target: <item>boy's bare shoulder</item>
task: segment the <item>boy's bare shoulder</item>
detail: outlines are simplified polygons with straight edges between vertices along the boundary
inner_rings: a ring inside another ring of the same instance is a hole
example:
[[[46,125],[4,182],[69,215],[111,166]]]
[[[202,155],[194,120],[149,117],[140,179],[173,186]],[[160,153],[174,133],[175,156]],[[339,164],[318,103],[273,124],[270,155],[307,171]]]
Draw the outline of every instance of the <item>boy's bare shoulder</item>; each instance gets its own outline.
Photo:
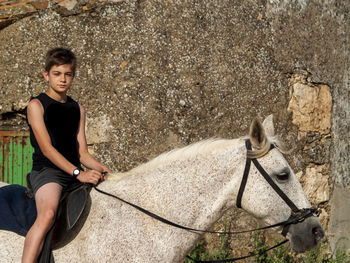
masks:
[[[37,110],[35,109],[39,110],[37,109],[43,110],[43,107],[39,99],[35,98],[31,100],[28,104],[27,108],[29,111],[32,110]]]
[[[37,103],[41,104],[39,99],[38,98],[34,98],[30,100],[28,104],[28,106],[34,104],[39,104]]]

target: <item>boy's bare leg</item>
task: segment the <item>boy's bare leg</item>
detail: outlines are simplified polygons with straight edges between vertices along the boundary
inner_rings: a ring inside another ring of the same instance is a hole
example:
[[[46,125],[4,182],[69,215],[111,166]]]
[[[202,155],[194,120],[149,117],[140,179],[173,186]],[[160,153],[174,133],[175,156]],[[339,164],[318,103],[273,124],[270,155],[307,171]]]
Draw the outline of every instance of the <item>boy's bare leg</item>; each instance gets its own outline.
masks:
[[[48,183],[39,188],[36,193],[35,198],[37,210],[37,217],[33,225],[28,232],[25,239],[23,252],[22,259],[22,263],[32,263],[36,262],[37,258],[41,251],[46,234],[53,224],[55,219],[55,217],[61,194],[62,188],[59,184],[55,183]]]

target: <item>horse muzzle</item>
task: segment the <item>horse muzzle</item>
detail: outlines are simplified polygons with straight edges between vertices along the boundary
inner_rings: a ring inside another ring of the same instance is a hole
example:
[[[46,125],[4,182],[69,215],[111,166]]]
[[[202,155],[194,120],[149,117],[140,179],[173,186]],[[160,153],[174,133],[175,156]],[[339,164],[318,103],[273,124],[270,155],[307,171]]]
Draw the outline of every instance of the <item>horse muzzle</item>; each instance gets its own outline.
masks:
[[[292,250],[296,252],[303,252],[311,249],[316,246],[319,241],[324,237],[324,231],[322,227],[318,218],[312,215],[296,223],[290,224],[288,228],[288,233],[286,233],[286,237],[290,240]]]
[[[291,224],[295,224],[303,222],[305,219],[311,216],[313,216],[317,217],[320,215],[321,211],[315,208],[311,207],[312,208],[299,209],[295,209],[291,211],[291,215],[288,219],[288,220],[284,222],[283,228],[281,234],[284,236],[286,236],[288,232],[291,225]]]

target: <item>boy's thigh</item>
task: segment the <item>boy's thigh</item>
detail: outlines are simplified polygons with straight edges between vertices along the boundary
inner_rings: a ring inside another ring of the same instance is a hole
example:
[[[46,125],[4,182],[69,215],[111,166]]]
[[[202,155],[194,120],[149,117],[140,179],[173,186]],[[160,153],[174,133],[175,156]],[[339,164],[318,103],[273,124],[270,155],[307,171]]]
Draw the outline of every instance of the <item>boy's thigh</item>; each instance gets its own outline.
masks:
[[[53,182],[42,185],[39,189],[38,189],[35,195],[35,199],[37,208],[38,215],[39,214],[43,211],[53,210],[56,212],[60,199],[62,190],[62,186],[57,183]]]

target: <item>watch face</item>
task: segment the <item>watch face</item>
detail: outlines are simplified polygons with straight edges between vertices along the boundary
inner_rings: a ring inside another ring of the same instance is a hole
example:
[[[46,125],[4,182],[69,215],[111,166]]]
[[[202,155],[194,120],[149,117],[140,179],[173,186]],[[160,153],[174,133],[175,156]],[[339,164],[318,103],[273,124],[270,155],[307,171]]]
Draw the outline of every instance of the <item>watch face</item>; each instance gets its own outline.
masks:
[[[80,170],[79,169],[75,169],[73,172],[74,177],[75,176],[78,176],[80,174]]]

